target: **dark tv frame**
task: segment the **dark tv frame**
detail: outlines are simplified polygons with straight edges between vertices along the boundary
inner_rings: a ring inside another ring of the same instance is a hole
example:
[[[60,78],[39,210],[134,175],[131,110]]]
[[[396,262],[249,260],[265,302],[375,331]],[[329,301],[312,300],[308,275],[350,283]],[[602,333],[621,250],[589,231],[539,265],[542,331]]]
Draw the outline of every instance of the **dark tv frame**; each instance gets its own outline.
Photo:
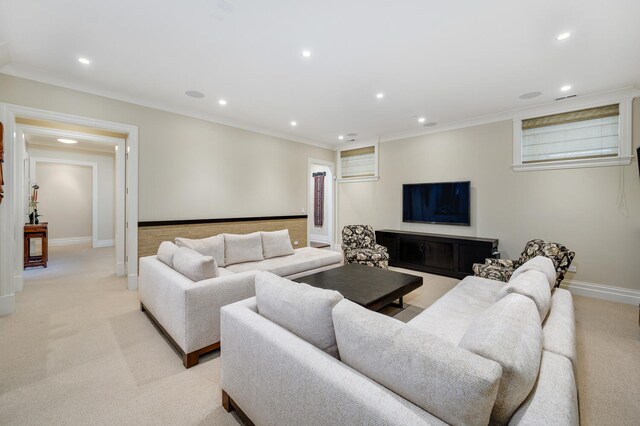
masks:
[[[433,182],[411,183],[403,184],[403,188],[402,190],[403,198],[402,202],[404,206],[404,187],[410,185],[433,185],[444,184],[469,183],[469,218],[468,222],[447,222],[425,221],[413,221],[404,219],[404,210],[402,214],[403,215],[402,222],[407,223],[437,224],[440,225],[467,226],[471,226],[471,181],[447,181],[445,182]]]

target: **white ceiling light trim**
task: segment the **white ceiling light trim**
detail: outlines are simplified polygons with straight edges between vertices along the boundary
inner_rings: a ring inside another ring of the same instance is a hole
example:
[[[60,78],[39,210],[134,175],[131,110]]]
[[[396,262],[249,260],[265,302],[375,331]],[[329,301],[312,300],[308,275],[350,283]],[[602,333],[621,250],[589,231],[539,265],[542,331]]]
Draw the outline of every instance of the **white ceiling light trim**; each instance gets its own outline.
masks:
[[[226,106],[227,105],[227,101],[224,99],[220,99],[219,101],[218,99],[218,104],[222,106]]]
[[[78,62],[85,65],[90,65],[92,61],[85,57],[78,57]]]
[[[562,92],[566,92],[570,90],[571,90],[572,86],[570,85],[565,85],[560,88],[560,89]]]
[[[312,56],[312,54],[310,50],[304,49],[306,50],[303,50],[301,54],[304,58],[308,58]]]
[[[297,122],[295,121],[291,121],[290,124],[292,127],[296,127],[297,126]]]
[[[564,33],[560,33],[556,38],[557,41],[562,41],[567,39],[571,37],[571,33],[569,32],[562,32]]]
[[[384,97],[384,93],[380,92],[379,91],[376,95],[376,98],[379,99],[383,99]]]
[[[426,118],[424,117],[419,117],[418,120],[419,123],[424,123],[426,120]]]

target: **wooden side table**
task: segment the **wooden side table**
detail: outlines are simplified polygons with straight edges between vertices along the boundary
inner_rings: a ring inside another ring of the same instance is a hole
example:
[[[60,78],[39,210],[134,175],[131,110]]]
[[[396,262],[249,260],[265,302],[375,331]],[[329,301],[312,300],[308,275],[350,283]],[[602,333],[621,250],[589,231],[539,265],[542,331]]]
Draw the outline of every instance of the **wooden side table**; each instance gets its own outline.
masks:
[[[40,266],[47,268],[48,256],[48,222],[44,222],[36,225],[25,224],[24,229],[24,268]],[[40,238],[42,241],[42,255],[31,255],[30,250],[30,240],[33,238]]]

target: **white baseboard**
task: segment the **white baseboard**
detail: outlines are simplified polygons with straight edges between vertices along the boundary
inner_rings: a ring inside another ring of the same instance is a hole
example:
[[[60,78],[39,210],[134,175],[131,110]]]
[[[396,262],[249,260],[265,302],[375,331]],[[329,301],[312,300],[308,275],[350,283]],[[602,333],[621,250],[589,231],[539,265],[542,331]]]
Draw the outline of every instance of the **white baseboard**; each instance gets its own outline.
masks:
[[[84,244],[92,242],[92,236],[86,237],[63,238],[53,239],[49,239],[48,242],[49,246],[62,246],[67,245]]]
[[[117,262],[116,265],[116,276],[122,276],[126,275],[126,266],[125,262]]]
[[[14,291],[17,292],[22,292],[24,287],[24,282],[23,275],[15,275],[14,278]]]
[[[580,281],[568,281],[564,280],[560,287],[567,289],[573,294],[623,303],[638,306],[640,303],[640,290],[630,289]]]
[[[111,239],[112,240],[97,240],[93,241],[93,248],[113,247],[114,245],[115,247],[115,240]]]
[[[11,295],[0,296],[0,316],[10,315],[15,313],[15,294],[9,294]]]
[[[138,276],[133,274],[129,274],[128,277],[127,284],[128,290],[135,291],[138,289]]]
[[[329,236],[322,236],[314,235],[310,235],[309,237],[309,241],[312,241],[322,243],[330,244],[330,240]]]

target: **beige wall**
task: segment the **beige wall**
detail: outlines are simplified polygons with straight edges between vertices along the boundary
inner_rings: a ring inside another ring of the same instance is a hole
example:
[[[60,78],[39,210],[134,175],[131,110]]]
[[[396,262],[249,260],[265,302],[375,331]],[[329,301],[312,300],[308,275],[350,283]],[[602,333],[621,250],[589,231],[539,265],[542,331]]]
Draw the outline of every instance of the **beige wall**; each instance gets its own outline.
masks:
[[[301,214],[301,209],[307,207],[307,161],[309,157],[333,161],[333,151],[167,112],[76,91],[0,74],[0,101],[25,106],[136,125],[139,129],[139,217],[141,221]]]
[[[64,164],[36,163],[36,169],[37,182],[40,187],[38,196],[39,200],[38,212],[44,216],[39,220],[48,222],[49,240],[85,237],[91,237],[92,233],[92,167]]]
[[[354,223],[370,223],[377,229],[386,228],[449,234],[499,238],[502,257],[517,258],[526,241],[533,238],[541,238],[561,242],[576,252],[577,274],[569,273],[567,279],[640,290],[640,182],[637,159],[627,166],[520,172],[512,172],[512,121],[496,123],[380,144],[379,164],[380,180],[376,182],[339,184],[339,226]],[[469,179],[472,185],[471,204],[471,227],[402,223],[402,183],[444,181]],[[634,148],[640,144],[640,102],[637,98],[634,102]],[[618,195],[624,189],[628,218],[619,210]]]
[[[27,149],[28,155],[31,157],[89,162],[96,163],[98,167],[98,217],[97,236],[98,240],[115,240],[115,155],[110,153],[94,152],[63,148],[57,149],[54,147],[28,144]],[[39,174],[36,174],[38,184],[44,184],[46,183]],[[88,234],[81,236],[92,236],[91,229]],[[43,203],[41,208],[45,209],[46,207]],[[70,238],[61,236],[55,238]]]

